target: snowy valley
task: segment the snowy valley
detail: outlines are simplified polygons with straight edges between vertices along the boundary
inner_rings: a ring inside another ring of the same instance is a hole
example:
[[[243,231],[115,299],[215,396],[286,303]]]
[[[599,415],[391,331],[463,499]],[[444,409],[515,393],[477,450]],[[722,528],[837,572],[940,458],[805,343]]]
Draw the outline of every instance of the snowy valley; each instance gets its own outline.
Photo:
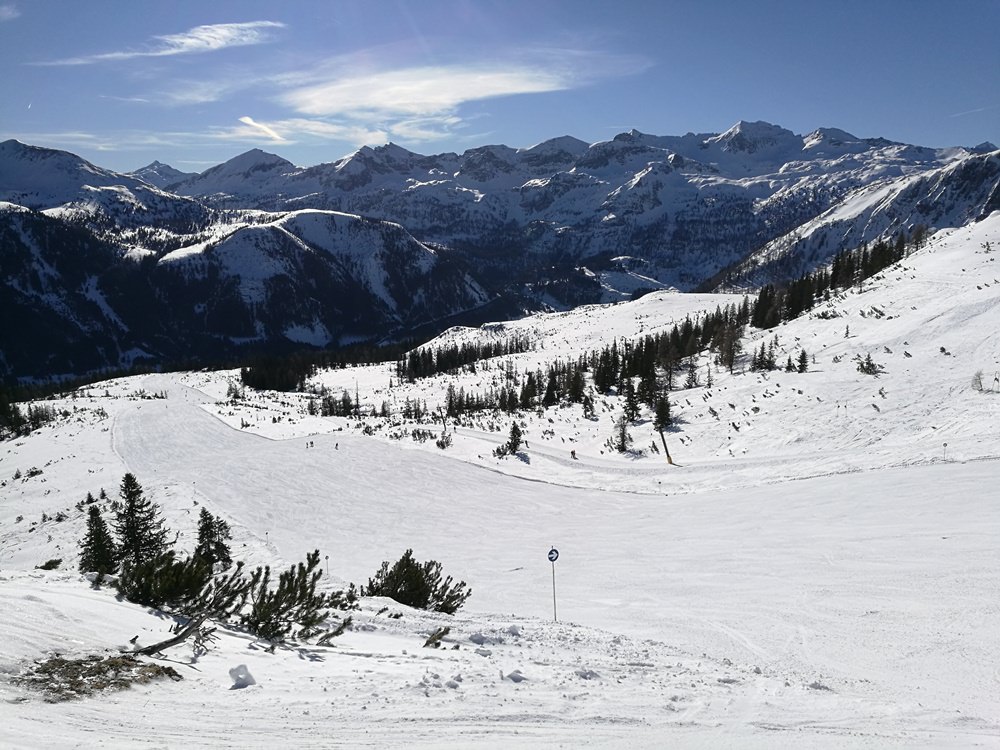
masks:
[[[524,339],[530,348],[409,383],[392,362],[316,371],[301,392],[260,392],[241,386],[239,369],[143,375],[97,383],[44,403],[62,415],[31,434],[0,443],[0,739],[8,747],[274,746],[275,734],[298,747],[522,747],[959,748],[1000,746],[1000,600],[998,596],[1000,360],[1000,216],[987,189],[975,212],[929,233],[922,245],[860,285],[834,293],[806,313],[767,330],[748,328],[732,372],[707,351],[694,358],[695,381],[679,379],[669,393],[673,420],[660,439],[648,405],[627,426],[633,444],[623,453],[610,446],[625,403],[617,389],[590,390],[593,414],[571,402],[441,419],[450,392],[481,393],[508,378],[653,334],[743,300],[743,294],[654,292],[635,299],[447,330],[425,348]],[[173,617],[117,599],[111,586],[94,589],[76,567],[86,514],[77,504],[103,487],[112,497],[126,471],[137,476],[186,551],[194,547],[197,512],[205,507],[231,525],[234,558],[283,569],[318,548],[329,571],[322,585],[361,584],[408,548],[470,584],[473,597],[453,616],[410,609],[385,598],[363,598],[350,629],[327,645],[293,643],[273,649],[238,627],[219,625],[217,643],[203,654],[181,644],[150,660],[173,667],[181,677],[54,704],[16,681],[32,663],[55,652],[72,656],[126,651],[167,638]],[[344,232],[362,232],[353,219],[304,209],[242,229],[262,258],[283,238],[294,246],[324,221]],[[881,234],[886,196],[859,192],[828,225],[856,216]],[[745,155],[782,164],[784,136],[755,141],[737,131],[724,140]],[[322,394],[355,399],[357,412],[335,417],[316,414]],[[400,237],[395,248],[433,269],[433,248]],[[762,345],[773,348],[779,368],[752,372],[750,359]],[[526,441],[514,455],[495,455],[516,420]],[[221,264],[245,251],[234,235],[212,247]],[[157,264],[197,264],[198,248],[175,248]],[[244,664],[257,683],[237,689],[229,671]],[[441,648],[423,648],[428,638],[447,625]],[[420,403],[424,417],[403,418],[406,403]],[[805,371],[785,371],[805,351]],[[391,307],[392,283],[377,299]],[[585,149],[571,140],[558,153]]]

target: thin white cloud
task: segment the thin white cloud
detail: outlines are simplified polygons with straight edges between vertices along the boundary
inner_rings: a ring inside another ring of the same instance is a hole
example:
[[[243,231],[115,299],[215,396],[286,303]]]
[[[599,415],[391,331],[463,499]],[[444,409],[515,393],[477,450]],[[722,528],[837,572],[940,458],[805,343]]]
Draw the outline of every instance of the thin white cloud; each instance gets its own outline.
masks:
[[[115,101],[130,103],[138,103],[147,104],[152,103],[150,99],[139,97],[127,97],[112,95],[99,95],[99,98]]]
[[[256,121],[249,118],[239,118],[242,126],[226,128],[214,128],[205,137],[216,140],[252,142],[260,142],[262,134],[284,143],[295,143],[305,140],[337,140],[346,141],[358,145],[387,142],[389,136],[385,131],[352,124],[335,123],[307,118],[291,118],[265,122]]]
[[[444,116],[403,120],[391,123],[389,129],[392,137],[400,140],[418,142],[427,142],[445,139],[453,136],[455,130],[463,124],[462,118],[452,115],[444,115]]]
[[[338,78],[320,83],[298,87],[280,96],[282,102],[303,114],[317,116],[339,116],[354,119],[386,117],[427,117],[451,114],[462,103],[518,94],[550,92],[570,88],[573,82],[565,75],[556,71],[513,65],[485,66],[455,65],[406,68]]]
[[[973,114],[976,114],[994,109],[999,105],[991,105],[966,111],[955,113],[950,115],[951,118],[961,117]]]
[[[272,128],[265,124],[257,122],[252,118],[248,116],[238,117],[239,121],[261,133],[262,133],[274,141],[282,142],[287,140],[283,137]]]
[[[21,14],[15,5],[11,4],[0,5],[0,22],[9,21],[18,18]]]
[[[73,151],[81,149],[104,152],[177,148],[198,148],[221,142],[260,144],[263,138],[286,147],[304,142],[325,143],[332,141],[348,142],[356,146],[386,143],[390,139],[387,131],[351,124],[341,124],[305,118],[293,118],[263,122],[253,120],[252,126],[241,117],[239,125],[228,127],[215,127],[199,131],[160,131],[122,130],[93,133],[80,131],[42,132],[20,132],[0,130],[0,141],[12,138],[28,143]],[[267,134],[267,130],[277,134],[278,141]]]
[[[36,63],[40,65],[64,66],[81,65],[145,57],[159,57],[210,52],[232,47],[255,45],[265,43],[271,40],[273,31],[284,27],[284,23],[269,21],[258,21],[245,23],[202,25],[179,34],[156,36],[148,49],[121,51]]]
[[[469,116],[463,105],[508,96],[547,93],[583,87],[605,78],[633,75],[648,69],[651,63],[643,57],[566,48],[555,51],[548,49],[519,49],[493,60],[410,67],[362,68],[363,62],[381,58],[375,52],[331,58],[308,69],[271,76],[268,81],[280,90],[276,100],[301,115],[386,131],[393,140],[416,143],[452,138],[458,130],[465,127]]]
[[[210,80],[192,81],[179,81],[172,83],[170,89],[150,96],[160,103],[167,105],[191,105],[202,104],[224,100],[234,93],[245,90],[258,82],[251,77],[235,75],[229,78],[219,77]]]
[[[462,106],[501,97],[552,92],[584,87],[604,78],[636,74],[650,65],[642,58],[562,49],[554,56],[547,50],[510,50],[508,57],[487,62],[373,69],[359,67],[380,56],[359,52],[328,59],[305,68],[283,72],[261,71],[251,75],[245,68],[213,68],[213,75],[197,81],[171,81],[167,91],[147,92],[130,100],[170,106],[214,102],[240,95],[249,104],[261,94],[287,109],[286,116],[263,120],[244,115],[235,123],[182,132],[120,131],[100,137],[77,134],[45,135],[37,141],[85,145],[97,149],[132,149],[159,146],[203,147],[216,142],[293,144],[343,142],[356,146],[381,144],[390,140],[410,144],[428,143],[461,136],[463,140],[481,135],[470,131],[471,120],[486,114],[482,107],[474,111]],[[177,54],[226,46],[217,35],[212,43],[195,34],[202,42],[183,42],[169,36],[172,52],[161,51],[156,54]]]
[[[116,148],[117,140],[114,136],[106,134],[99,134],[76,131],[66,131],[62,132],[22,133],[13,132],[9,133],[0,133],[0,140],[15,138],[25,143],[60,149],[89,148],[101,151],[112,151]]]
[[[130,130],[112,131],[93,133],[78,131],[46,132],[0,132],[0,140],[15,138],[24,142],[54,148],[71,150],[78,149],[87,149],[112,152],[158,148],[165,148],[201,146],[224,140],[239,140],[251,142],[260,142],[260,133],[244,125],[245,132],[238,138],[222,131],[194,132],[163,131],[159,132]]]
[[[344,140],[358,145],[376,143],[385,143],[388,139],[388,134],[382,129],[366,127],[361,125],[330,122],[305,118],[290,118],[273,122],[273,126],[285,132],[294,134],[298,137],[305,136],[324,139]]]

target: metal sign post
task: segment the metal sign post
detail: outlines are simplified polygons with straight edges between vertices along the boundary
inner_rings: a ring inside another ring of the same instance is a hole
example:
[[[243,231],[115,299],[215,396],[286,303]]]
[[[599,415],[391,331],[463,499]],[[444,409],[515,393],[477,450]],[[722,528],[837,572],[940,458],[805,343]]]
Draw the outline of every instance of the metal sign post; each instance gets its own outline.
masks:
[[[553,546],[549,551],[547,556],[552,565],[552,576],[553,598],[553,616],[554,622],[557,622],[556,588],[555,567],[555,563],[559,556],[558,550]]]

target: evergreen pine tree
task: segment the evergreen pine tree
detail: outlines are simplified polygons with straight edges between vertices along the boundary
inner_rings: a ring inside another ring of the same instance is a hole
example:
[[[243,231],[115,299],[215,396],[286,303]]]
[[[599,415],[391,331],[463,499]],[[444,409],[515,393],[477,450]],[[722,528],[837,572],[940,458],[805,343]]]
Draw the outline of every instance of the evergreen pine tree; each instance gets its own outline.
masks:
[[[512,424],[508,440],[506,447],[508,454],[512,455],[518,451],[522,442],[522,432],[516,422]]]
[[[542,402],[543,406],[548,407],[553,406],[558,403],[558,388],[556,380],[555,370],[551,369]]]
[[[225,571],[232,563],[230,549],[227,543],[231,538],[229,524],[222,519],[214,517],[207,509],[202,508],[199,516],[198,533],[198,542],[194,555],[203,559],[210,567],[219,564]]]
[[[624,387],[624,418],[629,422],[633,422],[639,417],[639,401],[631,378],[625,378]]]
[[[655,410],[654,427],[661,431],[672,424],[672,419],[670,411],[670,403],[668,398],[665,393],[661,398],[657,399]]]
[[[413,558],[413,549],[408,549],[398,561],[390,567],[389,561],[384,561],[380,569],[361,591],[363,596],[387,596],[402,604],[416,608],[453,614],[462,606],[472,593],[463,580],[455,584],[451,575],[442,580],[442,567],[439,562],[432,560],[420,564]]]
[[[580,403],[584,397],[584,379],[582,371],[577,368],[573,368],[571,376],[569,377],[568,400],[574,403]]]
[[[874,362],[869,352],[865,357],[863,361],[859,360],[857,368],[859,372],[870,375],[877,376],[883,372],[882,366]]]
[[[633,442],[628,430],[628,423],[624,414],[615,422],[615,434],[613,440],[613,446],[616,451],[620,453],[626,453]]]
[[[346,593],[338,592],[332,594],[316,593],[316,586],[323,574],[319,562],[319,549],[307,554],[305,564],[299,563],[280,574],[276,589],[270,588],[271,572],[269,567],[257,568],[249,582],[249,596],[250,608],[241,618],[241,622],[252,634],[274,642],[282,642],[288,637],[306,639],[320,632],[320,626],[327,618],[329,608],[343,608],[354,601],[356,594],[353,588]]]
[[[638,400],[651,408],[655,405],[657,389],[657,384],[655,370],[650,369],[641,376],[639,386],[636,392]]]
[[[694,360],[692,359],[689,364],[688,368],[688,372],[684,387],[688,389],[696,387],[699,385],[697,375],[697,371],[695,367]]]
[[[666,358],[664,365],[665,379],[663,384],[667,391],[673,390],[675,386],[674,381],[678,365],[677,361],[671,355]]]
[[[117,513],[115,528],[118,538],[118,558],[123,566],[135,566],[157,559],[165,553],[169,546],[167,542],[168,531],[165,526],[158,506],[145,498],[142,487],[131,473],[126,473],[123,478],[120,488],[121,503]]]
[[[135,603],[159,609],[175,609],[184,612],[211,578],[212,569],[205,561],[195,555],[178,561],[173,551],[167,551],[159,555],[134,564],[124,563],[116,583],[119,593],[126,599]]]
[[[522,387],[519,400],[521,409],[527,409],[532,407],[537,396],[537,382],[534,373],[529,371],[526,375],[525,382]]]
[[[79,568],[80,572],[96,572],[102,575],[115,572],[117,568],[117,556],[114,541],[103,518],[97,505],[91,504],[88,509],[87,533],[80,544],[80,555]],[[92,499],[89,494],[87,498]]]
[[[785,372],[795,372],[796,368],[794,364],[790,355],[790,353],[787,358],[785,368]]]
[[[800,353],[798,360],[797,372],[802,373],[807,372],[808,368],[808,356],[804,348]]]

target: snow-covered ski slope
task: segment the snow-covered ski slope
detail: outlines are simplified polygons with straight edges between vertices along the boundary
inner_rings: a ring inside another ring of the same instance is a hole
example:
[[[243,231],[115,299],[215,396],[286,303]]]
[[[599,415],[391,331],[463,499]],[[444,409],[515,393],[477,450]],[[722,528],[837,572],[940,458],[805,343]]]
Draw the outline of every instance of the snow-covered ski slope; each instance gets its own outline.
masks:
[[[1000,408],[1000,213],[980,223],[933,236],[926,247],[847,294],[774,331],[754,332],[746,351],[778,336],[779,362],[805,348],[811,360],[807,373],[729,374],[712,366],[713,384],[671,393],[678,425],[666,435],[676,466],[651,450],[654,434],[645,420],[631,427],[637,452],[621,457],[604,446],[621,407],[616,397],[599,398],[593,422],[575,406],[522,414],[528,446],[520,457],[494,458],[491,449],[505,440],[509,418],[472,419],[455,428],[449,449],[411,439],[413,424],[306,416],[304,394],[248,394],[244,401],[223,403],[231,373],[148,376],[98,384],[61,403],[70,416],[0,450],[0,745],[16,747],[340,746],[884,748],[1000,747],[1000,509],[997,504]],[[471,585],[474,595],[456,617],[415,612],[385,600],[365,600],[352,629],[329,647],[280,648],[273,654],[238,630],[221,629],[217,647],[193,663],[190,647],[176,647],[166,657],[186,678],[64,704],[48,704],[9,681],[26,664],[51,652],[86,654],[164,639],[171,620],[90,589],[74,568],[85,516],[74,504],[104,486],[112,497],[125,470],[134,472],[190,550],[202,505],[231,522],[237,559],[283,566],[320,547],[335,580],[365,583],[383,559],[396,559],[408,547]],[[446,333],[441,343],[530,331],[540,345],[511,359],[520,370],[672,325],[674,320],[739,298],[658,294],[628,303]],[[448,384],[481,391],[506,364],[401,386],[387,365],[318,373],[333,393],[357,392],[365,406],[416,398],[441,404]],[[246,663],[259,684],[231,691],[230,668]],[[562,554],[555,565],[559,622],[552,622],[552,569],[545,554],[553,544]],[[878,378],[858,372],[854,356],[869,354],[885,370]],[[427,634],[450,624],[444,650],[421,649]],[[61,569],[42,572],[34,566],[61,556]],[[984,392],[972,388],[973,374],[981,370]],[[440,423],[421,426],[439,436]]]

